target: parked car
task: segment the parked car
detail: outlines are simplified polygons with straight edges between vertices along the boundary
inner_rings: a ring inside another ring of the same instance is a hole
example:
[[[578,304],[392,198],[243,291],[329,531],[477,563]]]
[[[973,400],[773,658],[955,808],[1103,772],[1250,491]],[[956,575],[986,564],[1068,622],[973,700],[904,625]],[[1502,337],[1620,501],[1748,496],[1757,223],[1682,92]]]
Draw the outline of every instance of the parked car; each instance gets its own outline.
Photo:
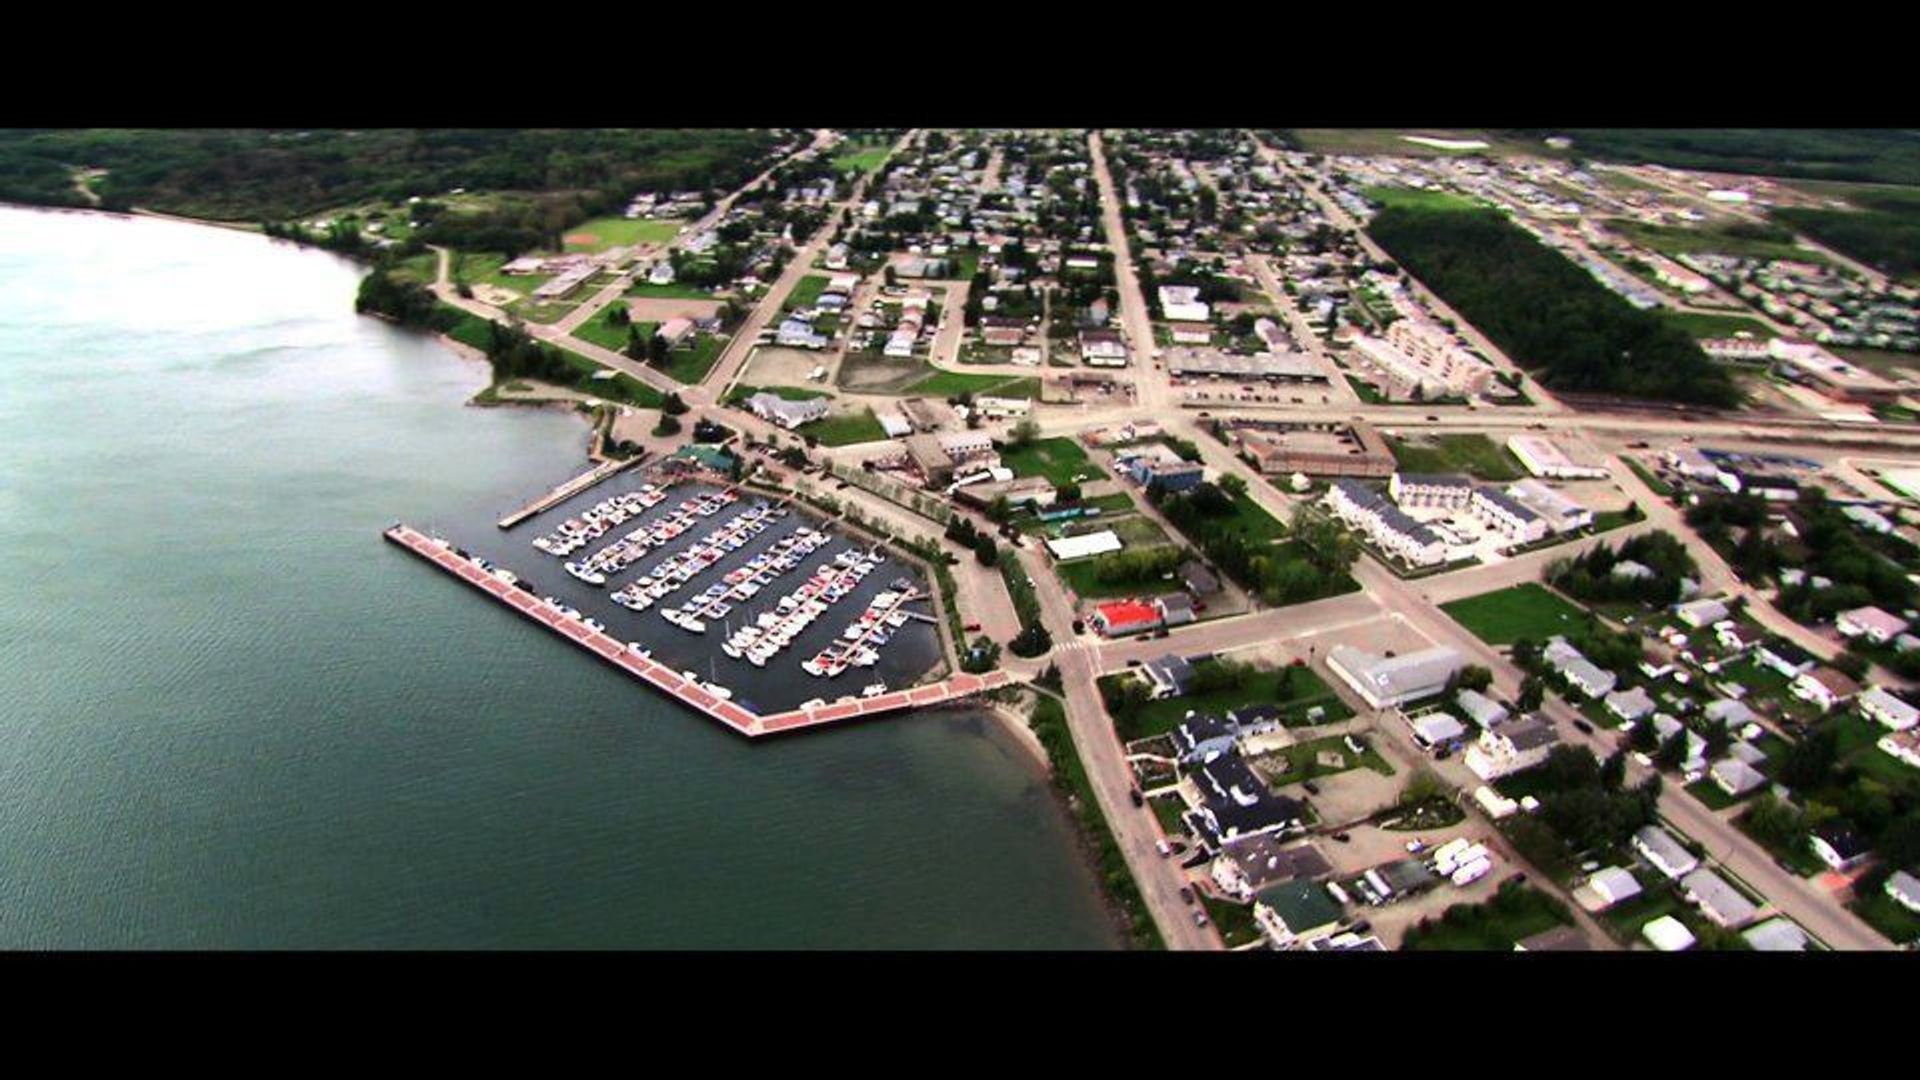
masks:
[[[1192,904],[1196,901],[1191,887],[1187,886],[1182,886],[1179,891],[1180,896],[1185,903]]]
[[[1075,619],[1072,624],[1072,629],[1075,634],[1081,634],[1085,632],[1085,625],[1083,620]]]
[[[1351,837],[1349,833],[1341,832],[1332,834],[1332,839],[1343,844],[1351,842]]]
[[[1136,658],[1132,659],[1129,659],[1126,663],[1128,667],[1136,667],[1141,666],[1142,661]]]
[[[1144,797],[1141,791],[1137,787],[1130,790],[1130,797],[1134,806],[1139,807],[1144,806]]]
[[[1583,734],[1590,736],[1594,734],[1594,729],[1590,724],[1582,720],[1573,720],[1573,726]]]
[[[1304,788],[1309,794],[1318,795],[1321,790],[1311,781],[1306,781],[1302,783]]]
[[[963,629],[967,632],[976,632],[982,629],[981,623],[973,622],[965,625]]]
[[[1197,911],[1193,913],[1194,922],[1197,927],[1204,927],[1208,925],[1208,918],[1203,912]]]
[[[1156,851],[1163,857],[1169,856],[1172,852],[1168,844],[1163,840],[1156,842]]]

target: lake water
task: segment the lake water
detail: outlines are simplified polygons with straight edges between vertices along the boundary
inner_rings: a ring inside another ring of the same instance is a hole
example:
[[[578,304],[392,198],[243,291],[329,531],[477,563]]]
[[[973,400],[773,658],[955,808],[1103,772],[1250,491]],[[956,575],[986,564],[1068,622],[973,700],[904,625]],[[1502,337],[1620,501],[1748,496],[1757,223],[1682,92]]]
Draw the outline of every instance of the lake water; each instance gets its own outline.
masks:
[[[490,520],[584,466],[585,425],[562,413],[462,407],[485,373],[431,340],[352,315],[353,264],[242,234],[176,223],[0,208],[0,894],[0,947],[911,947],[1106,948],[1117,942],[1067,821],[1029,757],[993,723],[975,714],[927,713],[753,744],[662,698],[381,540],[380,530],[398,518],[424,527]]]

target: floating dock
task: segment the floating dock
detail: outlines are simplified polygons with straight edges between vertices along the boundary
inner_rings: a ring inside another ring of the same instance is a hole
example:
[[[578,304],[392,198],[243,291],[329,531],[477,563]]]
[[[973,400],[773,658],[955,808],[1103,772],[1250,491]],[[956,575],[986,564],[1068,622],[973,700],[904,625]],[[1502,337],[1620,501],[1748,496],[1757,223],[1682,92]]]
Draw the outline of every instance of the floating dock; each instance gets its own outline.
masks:
[[[446,571],[575,644],[738,733],[750,737],[804,730],[847,720],[948,703],[1010,684],[1014,679],[1003,670],[980,675],[958,673],[946,680],[864,698],[850,698],[764,716],[717,696],[672,669],[630,649],[625,642],[587,627],[582,620],[567,617],[526,590],[482,569],[443,540],[437,540],[401,523],[383,532],[386,539]]]
[[[509,529],[596,485],[623,470],[641,462],[643,456],[637,455],[630,459],[604,462],[585,473],[568,480],[534,501],[498,521],[497,526],[503,530]]]

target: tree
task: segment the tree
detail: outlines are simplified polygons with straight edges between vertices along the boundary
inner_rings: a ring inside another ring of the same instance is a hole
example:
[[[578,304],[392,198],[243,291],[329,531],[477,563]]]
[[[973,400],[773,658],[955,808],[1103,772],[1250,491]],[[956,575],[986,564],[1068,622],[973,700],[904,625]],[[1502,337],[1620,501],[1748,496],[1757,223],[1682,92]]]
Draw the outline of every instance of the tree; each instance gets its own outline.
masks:
[[[1838,755],[1837,732],[1829,726],[1815,730],[1790,747],[1781,762],[1778,777],[1781,782],[1794,789],[1808,789],[1821,786],[1829,780]]]
[[[1687,733],[1684,729],[1674,733],[1661,742],[1654,756],[1656,764],[1663,770],[1677,770],[1687,761],[1688,742]]]
[[[689,408],[677,392],[668,392],[665,396],[662,406],[663,413],[674,416],[685,414]]]
[[[1457,671],[1452,682],[1456,690],[1471,690],[1484,693],[1493,683],[1493,674],[1490,669],[1479,665],[1468,665]]]
[[[1010,431],[1008,446],[1013,449],[1021,449],[1036,441],[1040,433],[1040,428],[1037,422],[1031,419],[1023,419],[1015,424]]]
[[[1521,712],[1530,712],[1538,710],[1543,703],[1546,687],[1545,682],[1540,676],[1530,674],[1522,681],[1516,703]]]
[[[984,566],[993,566],[997,564],[999,552],[996,541],[991,534],[982,533],[977,536],[974,546],[977,561]]]
[[[673,416],[663,413],[653,430],[653,435],[665,437],[676,435],[682,430],[680,421]]]
[[[630,324],[631,320],[628,307],[624,303],[616,302],[608,306],[606,313],[606,322],[612,326],[626,326]]]
[[[1082,498],[1082,489],[1078,483],[1068,483],[1057,487],[1056,496],[1059,502],[1071,505],[1080,502]]]
[[[655,332],[647,342],[647,361],[656,366],[663,366],[669,358],[670,352],[670,347],[665,337]]]
[[[1624,784],[1626,773],[1626,751],[1620,748],[1606,758],[1601,767],[1601,783],[1609,790],[1620,790]]]

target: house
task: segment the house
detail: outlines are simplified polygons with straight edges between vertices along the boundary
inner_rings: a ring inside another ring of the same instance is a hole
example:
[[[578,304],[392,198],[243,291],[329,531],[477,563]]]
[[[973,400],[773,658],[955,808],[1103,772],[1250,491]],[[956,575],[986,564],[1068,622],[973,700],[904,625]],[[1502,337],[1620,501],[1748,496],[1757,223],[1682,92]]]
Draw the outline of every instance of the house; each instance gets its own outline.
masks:
[[[1602,903],[1603,907],[1611,907],[1641,894],[1643,890],[1640,884],[1630,871],[1621,867],[1609,867],[1592,873],[1586,884],[1587,890]]]
[[[1835,822],[1830,822],[1815,827],[1809,839],[1809,845],[1815,854],[1833,870],[1843,872],[1859,865],[1870,852],[1864,842],[1848,826]]]
[[[1729,618],[1730,612],[1725,604],[1715,599],[1699,599],[1677,605],[1673,610],[1677,619],[1689,627],[1696,629],[1716,624]]]
[[[1409,718],[1408,722],[1417,743],[1429,750],[1453,744],[1466,736],[1468,730],[1458,719],[1446,713],[1436,711],[1427,713],[1415,718]]]
[[[656,333],[667,341],[668,346],[679,347],[695,330],[692,320],[682,317],[675,317],[667,320],[660,325]]]
[[[1183,584],[1190,594],[1197,598],[1204,598],[1218,594],[1222,588],[1216,575],[1202,563],[1191,560],[1182,564],[1179,570]]]
[[[1723,650],[1731,654],[1742,653],[1764,642],[1765,634],[1757,628],[1746,624],[1733,623],[1728,625],[1715,627],[1716,640]]]
[[[1310,841],[1284,848],[1274,834],[1264,833],[1233,840],[1223,844],[1211,867],[1211,876],[1225,894],[1245,900],[1277,884],[1291,880],[1318,880],[1333,872],[1331,864]]]
[[[1758,908],[1743,895],[1711,869],[1701,868],[1690,873],[1681,879],[1680,885],[1687,900],[1699,907],[1704,916],[1722,928],[1735,928],[1752,920],[1758,913]]]
[[[1648,825],[1636,832],[1632,840],[1633,847],[1648,863],[1668,878],[1677,880],[1699,867],[1699,861],[1665,829],[1656,825]]]
[[[1797,645],[1782,638],[1774,637],[1765,640],[1757,647],[1755,655],[1758,661],[1789,679],[1793,679],[1812,668],[1817,661],[1813,655]]]
[[[1605,706],[1608,711],[1623,721],[1634,722],[1653,712],[1655,708],[1655,703],[1643,687],[1636,686],[1628,689],[1615,691],[1605,696]]]
[[[1920,768],[1920,731],[1911,730],[1890,732],[1880,738],[1876,743],[1879,749],[1905,764],[1915,768]]]
[[[1617,677],[1611,672],[1601,668],[1582,657],[1567,662],[1561,673],[1571,686],[1578,689],[1589,699],[1603,697],[1611,692],[1617,683]]]
[[[1756,723],[1758,719],[1757,714],[1741,701],[1728,698],[1721,698],[1708,703],[1702,710],[1702,715],[1710,721],[1719,723],[1733,731],[1743,730],[1748,724]]]
[[[1311,952],[1383,952],[1387,951],[1377,936],[1369,935],[1364,937],[1350,931],[1327,936],[1313,938],[1305,943],[1304,950]]]
[[[1337,645],[1329,654],[1329,667],[1376,709],[1399,705],[1441,692],[1463,665],[1460,654],[1449,648],[1437,647],[1392,657],[1376,655],[1345,645]]]
[[[1920,914],[1920,879],[1902,869],[1890,875],[1885,884],[1884,889],[1888,896],[1907,909]]]
[[[1560,740],[1557,732],[1551,723],[1539,717],[1527,716],[1484,731],[1465,757],[1466,764],[1481,779],[1490,780],[1539,765]]]
[[[1152,603],[1133,600],[1122,600],[1103,603],[1097,606],[1090,621],[1099,633],[1109,637],[1115,637],[1157,629],[1161,623],[1161,610]]]
[[[750,411],[757,415],[790,431],[804,424],[822,419],[829,413],[827,399],[818,397],[801,400],[790,400],[765,391],[752,394],[744,402]]]
[[[1660,952],[1680,952],[1692,947],[1696,941],[1694,935],[1677,919],[1670,915],[1665,915],[1648,922],[1642,928],[1642,936]]]
[[[1121,550],[1123,545],[1112,529],[1105,529],[1094,532],[1046,540],[1046,546],[1055,559],[1063,561],[1110,553]]]
[[[823,349],[829,344],[829,338],[815,331],[811,324],[802,319],[790,318],[782,321],[776,332],[775,344],[785,347],[793,347],[811,349]]]
[[[1144,662],[1141,669],[1152,689],[1152,696],[1157,699],[1182,696],[1185,692],[1186,687],[1194,672],[1192,665],[1183,657],[1170,654]]]
[[[670,260],[662,259],[653,264],[648,275],[649,284],[661,286],[674,284],[675,278],[675,269]]]
[[[1470,689],[1461,689],[1455,696],[1455,702],[1466,716],[1482,729],[1494,727],[1506,721],[1510,714],[1507,708],[1480,692]]]
[[[1730,756],[1713,764],[1709,770],[1709,774],[1714,783],[1730,797],[1740,797],[1762,786],[1767,782],[1765,776],[1750,764],[1737,757]]]
[[[1231,718],[1208,713],[1191,712],[1170,734],[1178,760],[1184,763],[1205,762],[1232,750],[1243,729]]]
[[[1311,880],[1295,879],[1269,888],[1259,893],[1254,902],[1254,918],[1275,948],[1290,948],[1332,934],[1342,919],[1342,910],[1323,886]]]
[[[1158,597],[1153,601],[1160,613],[1163,626],[1171,627],[1186,625],[1195,621],[1196,617],[1194,612],[1192,599],[1185,592],[1177,592]]]
[[[1859,692],[1859,687],[1850,677],[1835,669],[1828,667],[1819,667],[1799,675],[1791,685],[1790,689],[1794,696],[1817,706],[1824,711],[1829,711],[1838,703],[1850,699]]]
[[[1856,704],[1862,714],[1895,731],[1905,731],[1913,728],[1920,719],[1920,711],[1905,700],[1878,686],[1874,686],[1859,694],[1856,699]]]
[[[1267,832],[1297,832],[1302,829],[1304,804],[1292,798],[1274,795],[1257,779],[1238,753],[1229,751],[1199,766],[1192,776],[1202,800],[1196,814],[1208,835],[1218,844],[1239,836]]]
[[[1740,933],[1742,938],[1754,951],[1783,951],[1798,952],[1807,950],[1810,940],[1804,931],[1785,917],[1777,917],[1760,923]]]
[[[1843,636],[1850,638],[1863,636],[1876,644],[1885,645],[1907,629],[1908,622],[1875,606],[1870,605],[1842,612],[1835,618],[1835,628]]]
[[[1211,316],[1209,306],[1198,299],[1199,289],[1195,286],[1168,285],[1159,287],[1158,295],[1165,320],[1172,321],[1207,322]]]

